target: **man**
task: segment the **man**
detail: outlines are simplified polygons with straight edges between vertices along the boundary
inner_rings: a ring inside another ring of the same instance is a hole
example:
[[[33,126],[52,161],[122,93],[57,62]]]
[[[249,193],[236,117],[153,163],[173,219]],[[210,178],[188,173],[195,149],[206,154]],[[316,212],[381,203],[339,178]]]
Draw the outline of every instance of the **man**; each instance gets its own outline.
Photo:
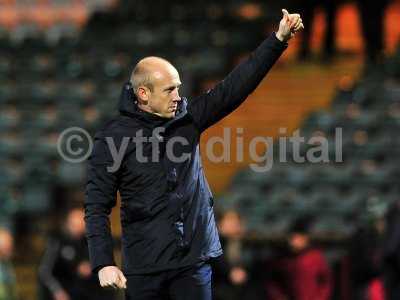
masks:
[[[88,244],[92,269],[99,276],[100,284],[104,287],[127,288],[126,299],[162,299],[166,298],[200,300],[211,299],[211,269],[209,260],[222,254],[213,212],[213,198],[202,169],[199,151],[199,142],[201,133],[237,108],[257,86],[285,49],[290,38],[303,27],[300,16],[283,10],[283,17],[279,25],[279,30],[263,42],[248,59],[237,67],[222,81],[206,93],[189,102],[179,96],[180,79],[177,70],[166,60],[155,57],[148,57],[141,60],[133,70],[130,82],[124,86],[119,105],[120,116],[109,122],[95,137],[93,151],[89,158],[85,205]],[[117,190],[121,197],[122,246],[123,272],[116,267],[113,257],[113,245],[108,216],[116,202]]]
[[[289,260],[287,274],[289,281],[290,293],[294,299],[303,300],[313,299],[318,300],[327,300],[331,298],[332,286],[332,273],[327,261],[322,251],[311,244],[310,229],[311,222],[309,217],[299,220],[294,224],[289,237],[289,245],[293,255]]]
[[[12,256],[14,245],[14,241],[13,237],[8,229],[0,227],[0,300],[12,300],[17,299],[16,282],[15,273],[10,261]]]
[[[313,25],[317,7],[320,7],[324,10],[326,26],[322,48],[322,58],[328,62],[332,59],[336,51],[335,38],[336,34],[335,29],[335,24],[337,9],[341,1],[335,0],[305,0],[301,1],[296,1],[295,7],[302,9],[302,17],[305,27],[299,49],[299,59],[305,60],[310,58],[312,48],[311,42],[313,30]]]
[[[372,67],[376,66],[383,65],[383,61],[385,46],[385,14],[387,7],[391,1],[387,0],[376,1],[370,0],[358,0],[357,3],[359,9],[362,33],[364,41],[365,57],[364,59],[366,70],[368,70]]]
[[[269,262],[268,267],[268,276],[265,286],[267,294],[267,299],[276,300],[288,299],[305,300],[326,300],[331,299],[332,289],[332,272],[322,251],[312,244],[310,233],[310,229],[312,222],[312,218],[308,217],[302,217],[295,222],[292,227],[288,237],[288,254],[284,249],[280,249],[278,256]]]
[[[82,209],[74,208],[68,212],[64,226],[63,231],[55,234],[50,238],[44,255],[41,261],[38,272],[40,283],[44,288],[42,297],[43,299],[66,300],[77,300],[82,299],[89,300],[114,299],[112,291],[106,291],[100,287],[97,278],[92,274],[88,258],[87,244],[85,238],[85,232],[84,215]]]
[[[254,261],[253,253],[244,239],[246,232],[243,219],[237,211],[233,210],[227,210],[218,221],[219,225],[220,240],[224,250],[224,255],[218,258],[213,261],[213,283],[215,290],[213,295],[215,300],[223,300],[228,299],[232,300],[251,299],[265,299],[254,276],[255,269],[253,265]]]

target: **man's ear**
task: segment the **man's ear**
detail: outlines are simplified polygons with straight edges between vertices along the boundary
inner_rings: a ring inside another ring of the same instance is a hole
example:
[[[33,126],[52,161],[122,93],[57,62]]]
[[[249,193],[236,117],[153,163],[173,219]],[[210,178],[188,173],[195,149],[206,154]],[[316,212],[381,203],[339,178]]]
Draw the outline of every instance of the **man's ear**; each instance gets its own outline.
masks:
[[[143,103],[148,101],[150,94],[149,96],[150,91],[147,87],[141,86],[140,86],[137,91],[137,95],[138,101]]]

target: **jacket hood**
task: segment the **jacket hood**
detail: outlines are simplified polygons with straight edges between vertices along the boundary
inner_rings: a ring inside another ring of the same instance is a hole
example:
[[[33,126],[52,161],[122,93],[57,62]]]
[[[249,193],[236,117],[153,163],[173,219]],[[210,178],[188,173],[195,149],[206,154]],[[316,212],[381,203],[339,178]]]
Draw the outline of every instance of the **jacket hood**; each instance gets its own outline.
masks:
[[[142,118],[151,119],[157,121],[163,120],[166,121],[172,120],[183,117],[187,112],[187,99],[184,97],[182,97],[182,101],[179,101],[177,111],[174,118],[170,119],[161,117],[157,115],[146,112],[138,108],[137,104],[137,100],[135,95],[133,91],[133,87],[129,81],[123,85],[119,101],[118,108],[120,114],[125,115],[136,118]]]

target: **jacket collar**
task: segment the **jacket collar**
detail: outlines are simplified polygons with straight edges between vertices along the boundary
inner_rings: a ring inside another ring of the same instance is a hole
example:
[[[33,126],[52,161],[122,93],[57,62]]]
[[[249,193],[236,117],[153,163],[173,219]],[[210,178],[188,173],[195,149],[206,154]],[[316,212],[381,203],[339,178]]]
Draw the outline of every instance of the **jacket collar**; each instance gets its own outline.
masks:
[[[142,110],[137,106],[137,100],[135,95],[133,92],[133,88],[130,82],[128,80],[123,86],[120,97],[118,107],[120,114],[133,118],[139,119],[148,123],[152,123],[156,125],[162,125],[167,126],[179,119],[183,118],[187,113],[187,99],[182,96],[182,100],[178,104],[177,112],[174,118],[171,119],[162,117]]]

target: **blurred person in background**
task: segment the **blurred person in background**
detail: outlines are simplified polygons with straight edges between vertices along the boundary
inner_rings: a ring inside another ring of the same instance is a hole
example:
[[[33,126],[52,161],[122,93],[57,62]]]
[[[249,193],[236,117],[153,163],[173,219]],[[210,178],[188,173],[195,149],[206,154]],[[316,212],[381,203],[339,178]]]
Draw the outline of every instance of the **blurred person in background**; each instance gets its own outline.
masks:
[[[370,65],[377,65],[382,62],[383,56],[385,31],[384,24],[384,20],[385,12],[390,0],[358,0],[357,3],[359,8],[361,19],[362,32],[364,40],[365,48],[365,62],[367,67]]]
[[[282,257],[273,262],[271,271],[279,275],[271,282],[267,282],[267,295],[269,300],[329,300],[331,296],[333,284],[332,279],[332,272],[322,251],[312,245],[309,232],[311,223],[311,218],[299,218],[293,225],[288,237],[289,252],[288,257]]]
[[[296,221],[291,231],[288,242],[293,256],[289,259],[288,272],[289,283],[291,291],[290,294],[297,300],[326,300],[330,299],[333,285],[332,278],[332,272],[323,252],[319,249],[313,246],[311,242],[310,234],[311,218],[304,217]]]
[[[328,62],[336,54],[335,37],[336,33],[335,26],[335,19],[338,5],[341,1],[333,0],[324,0],[320,1],[316,0],[304,0],[302,1],[297,1],[293,8],[296,10],[301,11],[304,27],[298,57],[302,60],[309,59],[312,53],[311,52],[313,25],[316,9],[320,7],[324,10],[326,23],[324,38],[322,48],[322,58]]]
[[[310,233],[311,219],[305,217],[296,221],[291,231],[288,242],[293,256],[289,259],[288,271],[289,285],[291,290],[290,293],[293,299],[300,300],[326,300],[330,299],[333,285],[332,278],[332,272],[322,251],[311,244]]]
[[[388,209],[386,216],[386,220],[384,248],[383,250],[384,262],[383,274],[384,278],[384,284],[386,296],[386,300],[391,300],[400,299],[400,200],[397,199]]]
[[[97,277],[92,274],[89,262],[87,244],[85,237],[84,213],[81,209],[75,208],[68,212],[65,223],[61,231],[52,235],[48,242],[45,253],[41,261],[39,268],[39,280],[44,289],[42,296],[43,299],[65,300],[84,300],[88,299],[99,300],[104,299],[111,300],[114,296],[112,292],[101,289]]]
[[[384,215],[384,211],[382,208],[382,203],[377,203],[370,207],[368,216],[366,215],[367,220],[366,225],[360,226],[354,236],[351,240],[350,245],[351,278],[353,288],[352,299],[357,300],[385,300],[384,292],[383,279],[384,263],[383,259],[384,251],[383,251],[386,226]]]
[[[252,260],[251,253],[244,241],[245,231],[243,221],[238,212],[231,210],[224,213],[221,218],[219,224],[220,239],[222,247],[225,249],[225,254],[217,258],[213,261],[213,268],[214,290],[216,300],[233,299],[260,299],[259,291],[253,283],[252,272]]]
[[[12,234],[8,230],[4,228],[0,228],[0,300],[17,300],[16,281],[14,270],[11,264],[11,258],[13,251],[13,243],[14,243]]]
[[[369,204],[367,219],[367,225],[360,228],[352,240],[350,255],[352,266],[352,276],[354,288],[353,299],[358,300],[391,300],[400,299],[400,202],[396,201],[390,205],[384,200],[377,199],[371,204]]]

